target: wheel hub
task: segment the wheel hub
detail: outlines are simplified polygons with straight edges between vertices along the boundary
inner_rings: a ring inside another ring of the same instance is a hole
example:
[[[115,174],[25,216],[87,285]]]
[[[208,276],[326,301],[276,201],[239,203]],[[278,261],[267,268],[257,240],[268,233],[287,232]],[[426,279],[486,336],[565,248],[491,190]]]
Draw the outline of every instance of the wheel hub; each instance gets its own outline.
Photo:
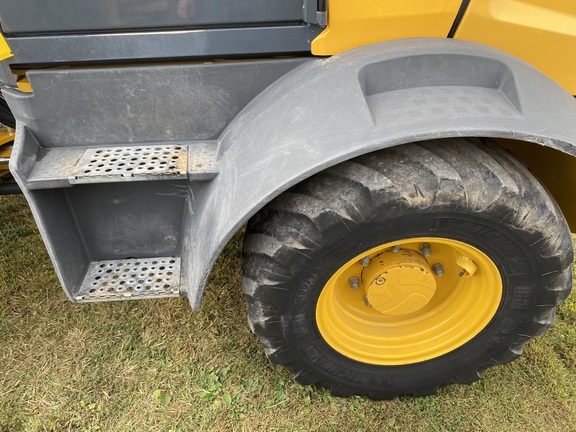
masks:
[[[320,295],[316,307],[316,321],[319,332],[328,345],[346,357],[365,363],[379,365],[394,365],[411,364],[436,358],[460,347],[480,333],[490,321],[498,309],[502,296],[502,281],[498,268],[490,258],[472,245],[457,240],[435,237],[417,237],[396,240],[365,251],[340,267],[327,282]]]
[[[436,291],[436,281],[428,263],[424,256],[414,250],[401,249],[398,253],[390,252],[384,252],[374,257],[364,271],[362,276],[368,302],[376,310],[384,314],[394,316],[406,315],[417,311],[429,303]]]

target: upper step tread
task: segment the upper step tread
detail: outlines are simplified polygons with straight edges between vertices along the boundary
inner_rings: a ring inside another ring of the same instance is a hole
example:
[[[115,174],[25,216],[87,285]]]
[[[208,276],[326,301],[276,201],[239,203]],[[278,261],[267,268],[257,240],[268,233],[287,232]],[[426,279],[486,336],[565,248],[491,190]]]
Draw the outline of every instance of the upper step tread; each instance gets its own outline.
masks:
[[[134,146],[87,149],[82,156],[69,176],[69,184],[98,183],[152,180],[168,177],[174,179],[187,178],[187,147],[180,145],[164,145],[162,146]]]
[[[35,155],[34,164],[27,178],[31,189],[59,188],[77,184],[110,183],[138,181],[172,180],[188,179],[192,181],[212,180],[218,175],[217,158],[217,144],[213,142],[195,142],[183,144],[159,144],[153,145],[109,146],[97,148],[40,148]]]

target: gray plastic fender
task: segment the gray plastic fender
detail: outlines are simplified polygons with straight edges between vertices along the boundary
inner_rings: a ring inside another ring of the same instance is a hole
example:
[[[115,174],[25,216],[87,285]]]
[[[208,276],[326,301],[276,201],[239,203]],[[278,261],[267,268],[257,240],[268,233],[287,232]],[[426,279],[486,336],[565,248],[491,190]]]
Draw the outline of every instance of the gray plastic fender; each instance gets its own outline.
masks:
[[[249,104],[228,126],[220,138],[219,159],[220,174],[210,183],[193,186],[195,216],[186,228],[183,261],[187,294],[194,309],[200,308],[204,286],[214,262],[229,239],[248,219],[273,198],[300,181],[328,167],[361,154],[405,143],[428,139],[461,136],[499,137],[534,142],[576,155],[576,100],[558,85],[523,61],[486,46],[450,39],[412,39],[365,46],[330,58],[313,60],[302,65],[275,82]]]

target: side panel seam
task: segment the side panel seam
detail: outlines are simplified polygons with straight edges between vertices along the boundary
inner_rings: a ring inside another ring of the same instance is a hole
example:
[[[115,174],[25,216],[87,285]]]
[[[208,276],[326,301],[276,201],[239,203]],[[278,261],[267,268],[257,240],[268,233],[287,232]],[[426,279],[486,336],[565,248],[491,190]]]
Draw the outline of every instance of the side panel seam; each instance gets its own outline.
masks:
[[[454,21],[450,30],[447,36],[449,38],[453,38],[459,26],[470,3],[470,0],[463,0],[458,11]]]

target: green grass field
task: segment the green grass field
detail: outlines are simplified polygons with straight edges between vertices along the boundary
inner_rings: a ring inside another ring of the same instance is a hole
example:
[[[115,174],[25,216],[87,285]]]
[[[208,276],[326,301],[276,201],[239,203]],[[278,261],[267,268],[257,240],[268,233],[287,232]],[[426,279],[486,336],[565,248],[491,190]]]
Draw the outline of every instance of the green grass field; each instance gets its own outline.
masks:
[[[472,385],[446,387],[435,396],[421,398],[403,397],[390,401],[376,402],[357,397],[346,399],[334,398],[324,390],[296,385],[285,369],[269,365],[257,340],[248,330],[240,284],[241,236],[237,236],[227,247],[213,271],[201,312],[192,312],[186,299],[106,303],[75,305],[67,300],[60,287],[23,196],[1,196],[0,206],[0,431],[218,431],[371,431],[390,430],[413,431],[576,431],[576,293],[559,309],[554,327],[544,336],[528,344],[523,357],[514,363],[488,370],[482,380]]]

